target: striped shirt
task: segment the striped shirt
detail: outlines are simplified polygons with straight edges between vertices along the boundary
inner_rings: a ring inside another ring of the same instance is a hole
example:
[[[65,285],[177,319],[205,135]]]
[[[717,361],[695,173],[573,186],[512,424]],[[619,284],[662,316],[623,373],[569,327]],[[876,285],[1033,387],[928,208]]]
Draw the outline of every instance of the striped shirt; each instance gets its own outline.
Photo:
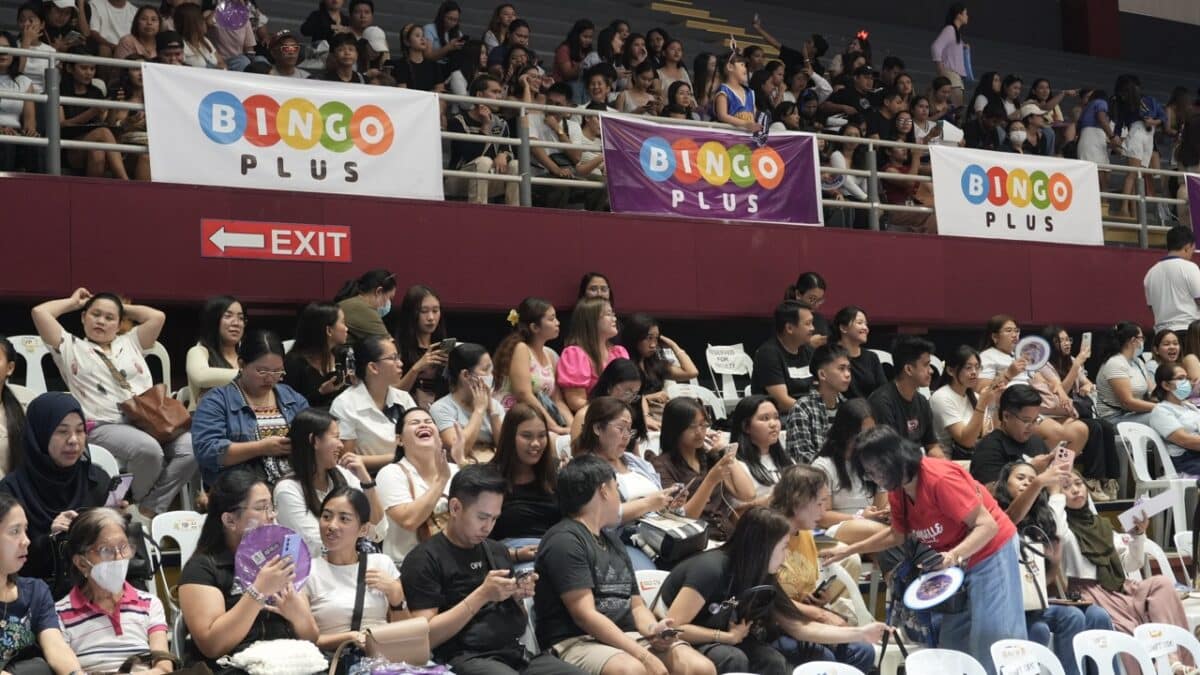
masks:
[[[56,608],[66,641],[77,656],[83,669],[88,672],[117,670],[129,656],[148,651],[150,634],[168,629],[162,604],[156,596],[138,589],[127,583],[117,613],[110,614],[86,598],[79,587],[73,587],[65,597],[56,603]]]

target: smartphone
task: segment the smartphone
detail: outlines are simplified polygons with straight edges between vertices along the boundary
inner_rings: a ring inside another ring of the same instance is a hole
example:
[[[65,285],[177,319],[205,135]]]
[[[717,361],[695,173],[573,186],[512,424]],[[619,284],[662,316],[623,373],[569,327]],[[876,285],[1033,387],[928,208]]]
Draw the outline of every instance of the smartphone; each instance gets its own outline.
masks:
[[[840,597],[845,591],[845,585],[835,576],[831,576],[823,580],[814,591],[812,595],[820,599],[827,604],[832,602]]]
[[[1081,342],[1081,350],[1090,350],[1092,343],[1092,331],[1082,333]]]
[[[437,349],[447,354],[455,349],[457,342],[456,338],[444,338],[439,344]]]
[[[658,633],[657,637],[661,639],[669,639],[674,638],[679,635],[682,631],[680,629],[670,628],[666,628]]]
[[[517,583],[520,583],[534,573],[534,569],[525,569],[514,573],[514,578]]]
[[[294,562],[298,559],[300,546],[302,545],[301,536],[298,534],[289,534],[284,537],[279,556],[289,558]]]
[[[1055,464],[1062,464],[1071,467],[1074,461],[1076,453],[1067,447],[1066,443],[1060,443],[1055,449]]]
[[[110,482],[108,497],[104,506],[111,507],[116,507],[124,498],[128,492],[131,486],[133,478],[133,474],[121,474],[112,478]]]

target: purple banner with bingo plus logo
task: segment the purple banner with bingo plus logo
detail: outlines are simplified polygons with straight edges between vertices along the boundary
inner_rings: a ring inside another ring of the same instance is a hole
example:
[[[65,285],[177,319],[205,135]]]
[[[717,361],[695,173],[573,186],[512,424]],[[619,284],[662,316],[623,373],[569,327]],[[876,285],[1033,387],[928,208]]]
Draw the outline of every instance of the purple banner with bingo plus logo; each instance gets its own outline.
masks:
[[[821,226],[822,222],[816,138],[806,133],[773,133],[760,148],[748,133],[642,121],[609,114],[602,118],[603,150],[611,208],[616,212],[732,220],[744,220]]]

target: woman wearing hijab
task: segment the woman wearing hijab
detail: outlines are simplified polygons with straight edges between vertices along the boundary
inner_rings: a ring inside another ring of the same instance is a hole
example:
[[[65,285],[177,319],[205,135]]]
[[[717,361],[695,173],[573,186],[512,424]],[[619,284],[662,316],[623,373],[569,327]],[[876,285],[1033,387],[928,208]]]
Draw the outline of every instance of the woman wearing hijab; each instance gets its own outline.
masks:
[[[72,395],[61,392],[41,394],[31,402],[26,412],[27,422],[24,432],[24,453],[21,464],[0,482],[0,490],[11,494],[23,504],[28,519],[29,555],[19,575],[45,579],[56,597],[60,597],[70,588],[66,568],[56,570],[54,545],[67,531],[80,510],[105,505],[110,477],[92,462],[85,452],[87,445],[86,419],[80,405]]]
[[[1101,607],[1108,612],[1116,630],[1130,634],[1141,624],[1152,622],[1173,624],[1187,630],[1188,622],[1183,607],[1170,576],[1156,575],[1141,581],[1129,580],[1125,574],[1141,569],[1145,563],[1144,542],[1148,519],[1134,519],[1134,526],[1125,535],[1115,535],[1108,520],[1099,516],[1088,507],[1088,488],[1079,472],[1072,472],[1070,481],[1062,491],[1050,495],[1049,502],[1061,541],[1061,568],[1068,580],[1068,586],[1085,600]],[[1196,672],[1180,665],[1172,654],[1173,672]]]

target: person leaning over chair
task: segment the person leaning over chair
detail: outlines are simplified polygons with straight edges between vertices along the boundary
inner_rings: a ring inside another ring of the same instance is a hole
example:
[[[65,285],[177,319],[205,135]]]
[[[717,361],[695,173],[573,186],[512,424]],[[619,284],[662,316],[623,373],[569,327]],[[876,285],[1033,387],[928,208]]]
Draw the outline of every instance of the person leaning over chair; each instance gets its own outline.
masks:
[[[505,545],[487,538],[502,509],[507,482],[492,465],[472,465],[457,473],[450,483],[449,520],[445,529],[414,549],[404,560],[401,573],[407,584],[412,615],[429,620],[430,642],[437,660],[449,665],[457,675],[579,675],[583,672],[547,653],[531,658],[520,641],[528,622],[522,601],[533,596],[537,573],[514,575]]]
[[[621,501],[614,470],[601,458],[585,454],[571,461],[559,474],[558,497],[565,518],[547,531],[539,547],[535,568],[538,575],[534,600],[538,644],[562,660],[594,675],[617,672],[632,675],[716,675],[714,664],[677,637],[662,634],[675,623],[670,619],[658,620],[642,600],[631,562],[613,528],[621,522]]]
[[[451,167],[458,171],[515,176],[519,174],[519,164],[509,146],[490,143],[480,143],[464,141],[451,141]],[[511,135],[506,121],[498,113],[498,108],[478,103],[466,111],[450,117],[447,122],[447,131],[508,139]],[[508,205],[519,205],[519,182],[511,181],[506,182],[448,177],[446,181],[446,192],[448,196],[466,197],[470,203],[486,204],[491,197],[503,194]],[[469,95],[476,98],[499,99],[503,98],[503,84],[492,75],[480,75],[471,83]]]
[[[923,456],[919,445],[900,436],[893,428],[881,426],[865,431],[856,438],[852,461],[859,476],[888,491],[892,526],[863,541],[820,553],[827,565],[853,554],[875,553],[902,544],[910,533],[942,556],[938,567],[964,567],[968,606],[963,612],[942,615],[938,642],[941,647],[963,651],[978,659],[990,675],[995,673],[989,647],[996,639],[1026,639],[1026,634],[1018,561],[1016,528],[989,493],[960,466],[948,460]]]
[[[129,495],[146,518],[169,509],[177,493],[192,477],[196,470],[191,433],[187,431],[165,445],[134,425],[123,413],[120,404],[152,388],[153,380],[143,352],[153,347],[167,318],[161,311],[142,305],[125,305],[118,296],[110,293],[92,293],[85,288],[77,288],[69,297],[45,302],[35,307],[31,314],[39,335],[49,350],[61,374],[89,420],[96,424],[89,434],[91,440],[109,450],[135,476]],[[79,338],[66,331],[58,319],[64,314],[81,310],[84,338]],[[127,318],[138,324],[131,331],[119,335],[120,323]]]

